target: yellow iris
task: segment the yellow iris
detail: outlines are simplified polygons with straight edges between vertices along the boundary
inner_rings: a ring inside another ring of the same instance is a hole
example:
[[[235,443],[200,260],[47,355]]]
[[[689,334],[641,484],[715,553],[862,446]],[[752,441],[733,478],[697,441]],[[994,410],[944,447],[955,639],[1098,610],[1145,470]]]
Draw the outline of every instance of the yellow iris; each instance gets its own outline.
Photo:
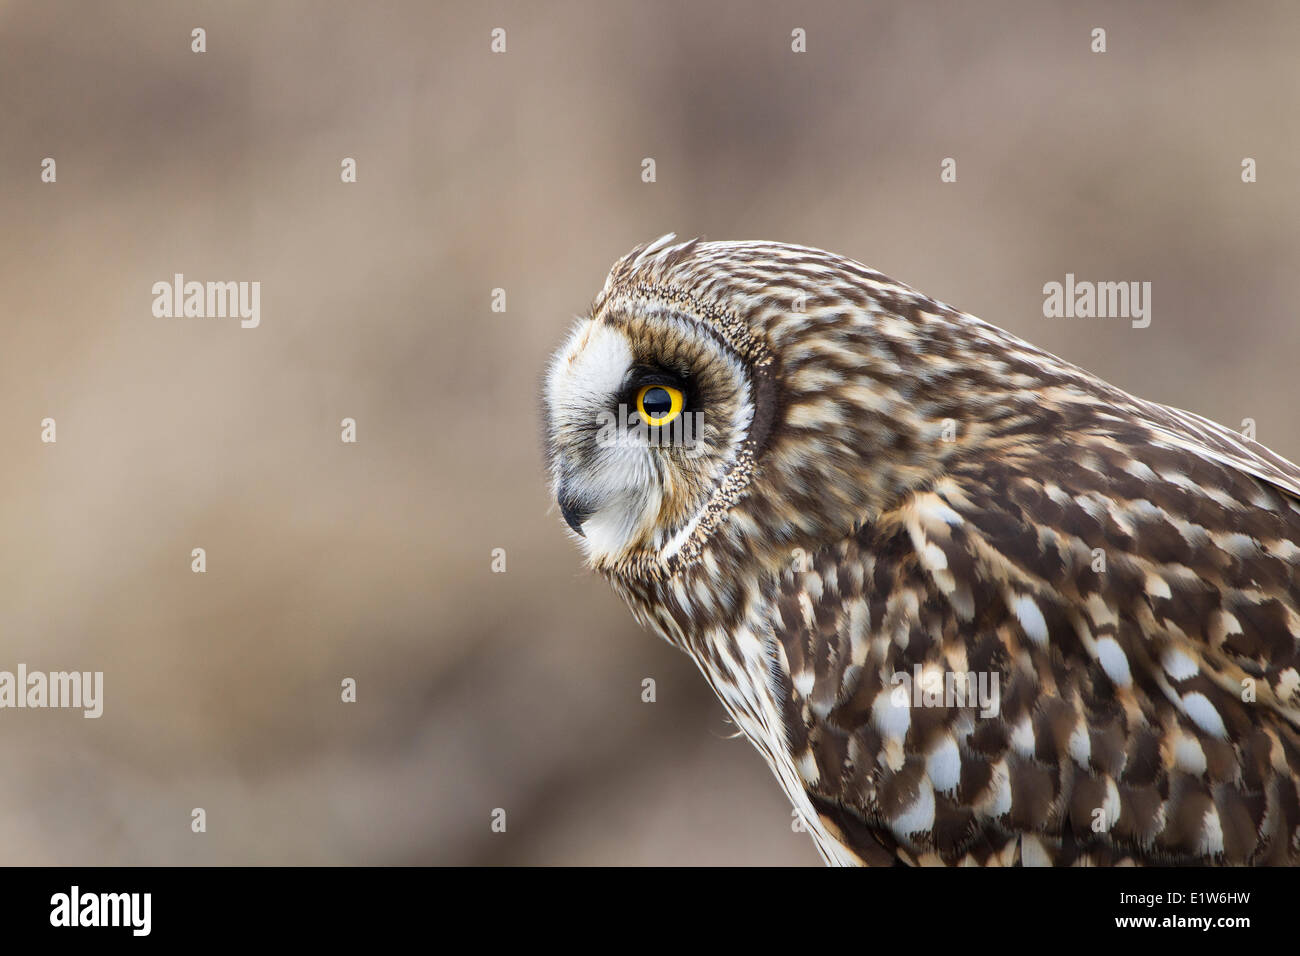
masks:
[[[638,413],[646,424],[656,427],[668,424],[680,415],[684,404],[684,396],[680,390],[666,385],[649,385],[641,388],[637,395],[636,404]]]

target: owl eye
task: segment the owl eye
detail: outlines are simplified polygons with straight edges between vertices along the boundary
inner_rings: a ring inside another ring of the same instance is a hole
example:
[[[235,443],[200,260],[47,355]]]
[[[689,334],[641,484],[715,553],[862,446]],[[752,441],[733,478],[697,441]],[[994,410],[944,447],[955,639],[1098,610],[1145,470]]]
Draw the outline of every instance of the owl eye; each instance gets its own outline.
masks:
[[[637,410],[645,424],[656,427],[666,425],[679,416],[683,408],[684,398],[681,390],[665,385],[646,385],[638,391],[636,402]]]

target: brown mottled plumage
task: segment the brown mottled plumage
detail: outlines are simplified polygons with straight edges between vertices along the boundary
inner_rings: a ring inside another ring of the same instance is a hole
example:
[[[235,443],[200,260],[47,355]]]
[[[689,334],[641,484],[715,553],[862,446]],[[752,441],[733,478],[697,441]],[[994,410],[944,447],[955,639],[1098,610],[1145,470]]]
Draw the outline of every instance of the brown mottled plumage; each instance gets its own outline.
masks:
[[[829,862],[939,864],[1296,864],[1300,849],[1300,469],[1255,442],[1194,415],[1139,399],[1000,330],[930,299],[851,260],[814,249],[764,242],[681,242],[666,237],[623,258],[549,371],[546,398],[554,490],[589,559],[644,622],[691,655],[740,728],[766,757]],[[610,442],[595,422],[634,394],[638,382],[675,381],[701,423],[694,444]],[[961,674],[997,687],[996,701],[957,696]]]

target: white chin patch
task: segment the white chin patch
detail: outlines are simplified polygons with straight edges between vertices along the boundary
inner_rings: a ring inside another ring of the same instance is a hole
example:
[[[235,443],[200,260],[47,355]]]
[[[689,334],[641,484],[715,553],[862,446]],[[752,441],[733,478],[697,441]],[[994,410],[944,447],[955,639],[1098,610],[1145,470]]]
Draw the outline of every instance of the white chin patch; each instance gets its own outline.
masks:
[[[608,505],[593,513],[583,522],[584,546],[590,559],[595,560],[614,558],[622,554],[636,537],[646,516],[644,508],[637,500],[626,498]]]
[[[616,559],[647,534],[658,515],[662,496],[649,456],[655,453],[639,446],[607,449],[598,466],[576,484],[583,499],[595,506],[582,525],[586,554],[590,560]]]

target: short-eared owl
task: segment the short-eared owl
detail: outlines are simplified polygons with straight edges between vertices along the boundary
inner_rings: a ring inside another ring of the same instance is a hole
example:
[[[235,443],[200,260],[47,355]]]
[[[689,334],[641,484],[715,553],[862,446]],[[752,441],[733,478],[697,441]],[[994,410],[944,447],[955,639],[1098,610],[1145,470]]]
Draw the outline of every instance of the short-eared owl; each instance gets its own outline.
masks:
[[[623,257],[550,367],[544,392],[553,492],[590,565],[605,576],[640,620],[693,658],[737,725],[762,752],[829,862],[880,864],[1290,864],[1300,857],[1300,469],[1251,440],[1195,415],[1139,399],[1011,335],[836,254],[772,242],[678,242],[670,235]]]

